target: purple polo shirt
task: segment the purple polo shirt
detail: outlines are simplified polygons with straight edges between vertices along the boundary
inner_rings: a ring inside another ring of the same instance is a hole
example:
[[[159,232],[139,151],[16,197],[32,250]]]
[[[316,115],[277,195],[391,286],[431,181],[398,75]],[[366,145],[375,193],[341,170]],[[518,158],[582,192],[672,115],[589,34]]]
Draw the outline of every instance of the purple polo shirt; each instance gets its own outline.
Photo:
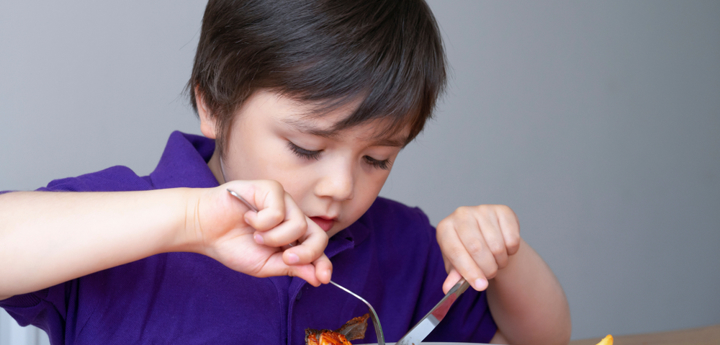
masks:
[[[132,344],[136,343],[215,344],[304,344],[305,328],[336,329],[352,318],[369,312],[364,304],[334,286],[324,285],[316,288],[297,277],[256,278],[232,270],[209,257],[192,253],[165,253],[102,271],[39,291],[9,298],[0,304],[21,326],[32,324],[45,330],[52,344]],[[421,210],[378,197],[369,210],[356,222],[331,238],[325,252],[334,265],[333,280],[362,296],[371,303],[378,313],[387,341],[397,341],[442,298],[441,286],[446,276],[434,229]],[[95,173],[52,181],[43,191],[121,191],[158,189],[180,187],[213,187],[219,185],[207,165],[214,149],[214,141],[198,136],[173,132],[157,167],[149,176],[139,177],[127,167],[116,166]],[[444,321],[430,335],[426,341],[488,342],[497,329],[488,308],[485,294],[469,289],[455,304]],[[377,342],[371,323],[365,338],[354,343]]]

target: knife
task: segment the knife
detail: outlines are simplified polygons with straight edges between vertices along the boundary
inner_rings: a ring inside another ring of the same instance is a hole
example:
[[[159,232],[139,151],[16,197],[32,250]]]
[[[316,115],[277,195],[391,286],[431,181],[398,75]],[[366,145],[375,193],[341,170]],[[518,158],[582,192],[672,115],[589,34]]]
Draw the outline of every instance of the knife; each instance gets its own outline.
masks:
[[[419,345],[427,336],[444,318],[448,312],[451,306],[463,292],[465,292],[469,286],[469,283],[462,277],[440,301],[436,306],[432,308],[428,314],[422,319],[406,334],[395,344],[398,345]]]

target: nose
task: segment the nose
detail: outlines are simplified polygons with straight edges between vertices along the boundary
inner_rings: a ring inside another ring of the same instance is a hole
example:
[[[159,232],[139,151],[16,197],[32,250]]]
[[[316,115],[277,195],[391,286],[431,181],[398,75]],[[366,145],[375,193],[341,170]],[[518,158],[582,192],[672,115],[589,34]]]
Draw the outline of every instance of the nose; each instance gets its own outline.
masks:
[[[323,176],[319,180],[315,188],[316,194],[320,197],[330,197],[335,200],[340,201],[352,199],[354,192],[355,178],[352,165],[351,163],[344,163],[342,164],[331,164],[326,167],[323,172]]]

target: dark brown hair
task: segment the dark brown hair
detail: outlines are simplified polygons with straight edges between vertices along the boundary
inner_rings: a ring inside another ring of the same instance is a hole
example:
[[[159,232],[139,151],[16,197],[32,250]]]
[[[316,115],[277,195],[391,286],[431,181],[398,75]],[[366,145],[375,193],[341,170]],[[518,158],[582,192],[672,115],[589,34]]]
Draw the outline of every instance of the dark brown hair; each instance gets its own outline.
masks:
[[[446,83],[445,58],[437,24],[427,4],[420,0],[209,0],[203,19],[202,29],[191,78],[187,86],[193,107],[197,111],[194,89],[198,89],[211,115],[217,117],[218,147],[222,155],[227,132],[232,122],[232,115],[253,92],[266,88],[301,101],[318,104],[318,114],[357,100],[362,100],[352,114],[335,125],[334,130],[340,130],[375,119],[390,119],[390,131],[410,126],[409,142],[420,133]]]

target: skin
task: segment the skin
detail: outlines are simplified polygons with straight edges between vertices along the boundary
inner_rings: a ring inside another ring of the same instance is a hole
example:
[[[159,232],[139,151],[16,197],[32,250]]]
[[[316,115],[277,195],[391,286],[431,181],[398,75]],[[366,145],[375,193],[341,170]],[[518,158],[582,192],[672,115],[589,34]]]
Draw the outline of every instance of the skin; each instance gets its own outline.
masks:
[[[230,131],[223,173],[217,151],[208,164],[219,181],[224,181],[223,175],[229,179],[269,179],[279,182],[307,216],[324,216],[338,219],[326,233],[331,236],[355,222],[373,203],[389,174],[392,166],[405,141],[406,132],[377,138],[376,132],[384,123],[368,123],[334,133],[330,130],[334,124],[350,114],[356,104],[352,104],[320,117],[310,115],[312,107],[269,92],[262,91],[252,95],[239,111]],[[509,207],[502,205],[480,205],[469,207],[461,207],[437,225],[437,239],[443,254],[448,275],[443,287],[445,293],[462,277],[466,278],[477,291],[488,289],[489,306],[500,329],[491,342],[500,343],[560,344],[569,342],[571,328],[568,303],[560,285],[549,268],[531,247],[521,239],[518,218]],[[201,101],[199,108],[202,132],[208,137],[217,138],[216,124]],[[259,242],[281,245],[289,243],[287,239],[269,232],[255,234]],[[299,156],[291,149],[292,145],[318,154],[312,158]],[[377,161],[387,162],[384,169],[377,166]],[[395,145],[378,145],[384,141]],[[333,135],[312,134],[320,132]],[[199,93],[195,99],[203,99]]]
[[[351,113],[356,102],[321,116],[311,115],[313,107],[267,91],[254,93],[236,112],[227,140],[226,155],[222,159],[216,150],[208,165],[222,186],[206,189],[176,189],[136,192],[106,193],[55,193],[25,192],[0,194],[0,260],[0,299],[41,289],[88,274],[163,252],[186,251],[207,255],[235,270],[258,277],[281,275],[299,276],[315,286],[329,282],[333,267],[323,252],[329,238],[357,220],[375,200],[407,138],[407,132],[377,134],[386,127],[382,121],[370,122],[340,131],[330,131],[333,125]],[[488,303],[499,329],[492,343],[560,344],[569,342],[571,325],[567,300],[554,274],[532,248],[522,240],[517,216],[509,207],[502,205],[480,205],[459,208],[437,225],[437,236],[448,274],[442,290],[447,290],[463,276],[475,289],[488,291]],[[202,102],[202,95],[197,94],[201,130],[208,138],[217,138],[215,121]],[[235,190],[258,209],[256,213],[228,194],[226,188]]]
[[[571,324],[569,306],[561,286],[550,269],[541,258],[520,236],[517,215],[506,205],[481,205],[469,207],[461,207],[440,222],[437,228],[437,239],[442,251],[448,275],[442,289],[446,292],[463,276],[478,291],[487,289],[488,304],[499,330],[490,343],[509,344],[568,344],[571,334]]]
[[[322,217],[336,220],[326,234],[332,236],[352,224],[364,214],[377,197],[390,172],[391,166],[406,141],[407,133],[394,134],[389,137],[376,138],[375,131],[384,124],[371,122],[338,132],[330,131],[333,125],[351,113],[357,102],[320,116],[308,116],[314,108],[267,91],[258,91],[250,97],[236,113],[226,144],[226,157],[223,161],[224,174],[220,168],[220,155],[216,152],[208,164],[218,180],[224,182],[224,176],[231,180],[250,180],[265,179],[279,182],[306,215],[310,217]],[[198,109],[203,134],[210,138],[217,138],[215,119],[207,111],[201,100]],[[287,239],[278,238],[270,232],[258,233],[264,243],[277,245],[288,244]],[[312,157],[299,155],[298,150],[303,153],[311,153]]]

